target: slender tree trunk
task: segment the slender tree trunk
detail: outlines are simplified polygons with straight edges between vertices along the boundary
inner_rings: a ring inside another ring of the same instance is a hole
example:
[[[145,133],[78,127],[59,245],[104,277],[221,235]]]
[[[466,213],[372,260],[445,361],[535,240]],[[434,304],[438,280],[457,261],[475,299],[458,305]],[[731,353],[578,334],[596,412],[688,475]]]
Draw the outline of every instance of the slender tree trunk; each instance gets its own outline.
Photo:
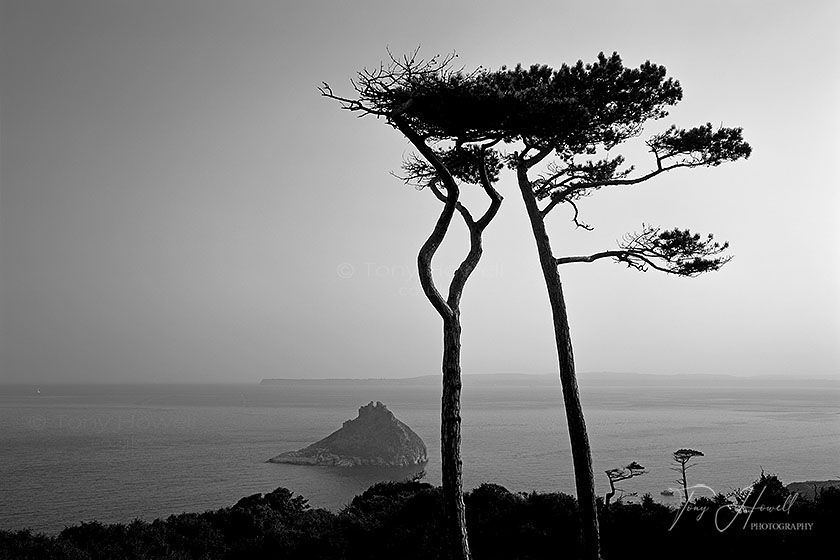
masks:
[[[444,556],[453,560],[472,560],[468,542],[462,483],[460,395],[461,391],[460,341],[461,331],[459,304],[465,284],[477,265],[483,252],[481,239],[484,230],[498,212],[502,199],[488,178],[483,149],[479,169],[481,184],[491,203],[479,221],[474,220],[468,210],[459,203],[459,187],[449,171],[422,138],[398,115],[392,115],[391,120],[412,143],[435,170],[446,192],[445,196],[438,191],[434,181],[428,185],[445,204],[432,233],[418,252],[418,275],[425,294],[443,320],[443,338],[441,428],[442,486],[444,504]],[[446,301],[436,288],[432,272],[432,259],[444,238],[456,209],[461,214],[470,233],[470,250],[453,275]]]
[[[684,490],[684,494],[686,503],[688,503],[689,499],[689,495],[687,489],[686,467],[686,463],[682,463],[681,467],[682,471],[682,481]]]
[[[611,478],[609,479],[610,485],[610,491],[606,494],[604,502],[604,505],[605,511],[609,506],[612,498],[615,494],[615,489],[613,480]]]
[[[462,462],[460,453],[461,437],[460,395],[462,386],[460,361],[461,345],[461,328],[459,312],[456,308],[451,319],[444,320],[443,333],[444,344],[442,369],[443,373],[441,411],[441,438],[442,482],[445,516],[447,558],[462,560],[470,560],[471,556],[467,536],[465,510],[462,486]]]
[[[532,228],[547,289],[553,317],[556,347],[558,353],[559,371],[569,432],[575,477],[582,542],[583,557],[587,560],[600,560],[599,531],[590,447],[580,400],[575,371],[573,352],[566,309],[560,277],[547,233],[524,165],[521,161],[517,168],[517,178]]]

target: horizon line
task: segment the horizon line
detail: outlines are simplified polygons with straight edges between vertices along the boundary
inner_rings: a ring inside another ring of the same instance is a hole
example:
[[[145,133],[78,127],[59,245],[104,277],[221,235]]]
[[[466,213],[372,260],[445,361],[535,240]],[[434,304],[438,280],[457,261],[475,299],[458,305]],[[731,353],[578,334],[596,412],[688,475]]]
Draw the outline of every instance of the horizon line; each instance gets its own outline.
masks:
[[[306,382],[345,381],[404,381],[442,378],[442,373],[428,374],[398,377],[271,377],[234,380],[178,380],[110,380],[106,381],[86,380],[4,381],[0,381],[0,386],[43,385],[155,385],[175,384],[184,385],[198,384],[209,385],[240,385],[261,384],[266,381],[302,381]],[[840,381],[840,372],[806,373],[769,373],[747,374],[719,373],[649,373],[610,371],[586,371],[578,373],[578,379],[587,376],[602,376],[658,378],[723,378],[735,380],[775,379],[780,380]],[[470,378],[479,377],[527,377],[542,378],[559,375],[555,372],[539,373],[505,372],[493,373],[463,373],[462,377]]]

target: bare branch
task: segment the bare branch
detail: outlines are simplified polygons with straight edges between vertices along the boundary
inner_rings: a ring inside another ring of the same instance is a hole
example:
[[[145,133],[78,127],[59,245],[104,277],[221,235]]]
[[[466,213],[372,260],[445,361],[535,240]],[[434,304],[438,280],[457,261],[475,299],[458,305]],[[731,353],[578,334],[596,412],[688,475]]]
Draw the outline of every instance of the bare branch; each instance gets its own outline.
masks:
[[[613,250],[611,251],[605,251],[585,256],[576,256],[560,257],[555,259],[556,264],[558,265],[583,262],[590,263],[603,258],[615,258],[620,261],[626,260],[627,255],[626,251],[618,250]]]
[[[328,83],[324,82],[318,88],[318,90],[321,94],[324,97],[338,101],[340,104],[341,109],[353,112],[361,112],[361,116],[369,114],[380,116],[387,116],[389,113],[385,111],[377,110],[371,107],[364,105],[360,100],[347,98],[335,95]]]
[[[419,58],[419,47],[411,53],[399,58],[388,50],[389,61],[373,69],[366,68],[358,72],[351,84],[357,95],[355,99],[335,94],[330,85],[324,81],[318,89],[322,96],[339,102],[342,109],[358,113],[362,116],[368,115],[383,116],[388,118],[404,116],[416,101],[411,92],[421,90],[425,85],[455,74],[463,74],[460,70],[452,70],[451,63],[458,56],[454,53],[441,57],[436,55],[428,59]],[[422,137],[426,133],[415,127]]]
[[[566,201],[571,205],[574,210],[574,215],[572,219],[576,226],[577,227],[584,229],[591,232],[594,228],[587,224],[579,221],[579,211],[576,204],[573,200]]]
[[[469,211],[460,201],[456,203],[456,208],[462,216],[468,228],[472,228],[474,226],[475,222]],[[447,199],[446,195],[444,195],[436,185],[437,181],[433,180],[427,185],[430,189],[439,200],[446,203]]]
[[[552,196],[550,201],[548,205],[544,209],[540,210],[540,215],[544,218],[553,208],[565,200],[560,196]]]
[[[470,233],[470,249],[467,255],[453,275],[447,301],[451,309],[458,310],[460,299],[466,282],[476,267],[483,253],[482,242],[483,231],[496,215],[502,202],[502,197],[494,188],[490,179],[487,167],[488,163],[487,150],[483,147],[480,153],[479,170],[480,180],[485,192],[491,201],[489,207],[477,223],[464,218]]]

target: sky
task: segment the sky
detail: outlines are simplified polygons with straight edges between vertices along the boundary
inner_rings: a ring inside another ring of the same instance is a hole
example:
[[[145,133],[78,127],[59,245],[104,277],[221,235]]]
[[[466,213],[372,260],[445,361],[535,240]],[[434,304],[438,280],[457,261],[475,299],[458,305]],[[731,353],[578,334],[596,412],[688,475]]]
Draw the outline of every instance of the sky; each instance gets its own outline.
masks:
[[[422,55],[455,52],[464,68],[591,62],[601,53],[619,52],[627,66],[660,63],[683,85],[684,100],[625,151],[639,170],[650,168],[643,138],[672,124],[741,126],[754,151],[750,159],[707,169],[679,170],[634,187],[600,191],[580,204],[581,216],[595,231],[576,230],[563,207],[552,212],[548,226],[557,257],[611,249],[622,235],[644,223],[709,232],[731,243],[734,260],[718,272],[692,280],[632,270],[606,260],[561,268],[578,371],[688,374],[840,376],[840,204],[838,173],[840,109],[840,4],[832,0],[801,2],[759,0],[692,2],[656,1],[404,1],[0,0],[0,382],[250,382],[269,377],[407,377],[440,372],[441,321],[418,287],[415,259],[441,208],[430,192],[408,188],[392,175],[411,151],[408,142],[382,120],[355,117],[316,91],[324,80],[339,94],[352,95],[350,80],[358,70],[419,47]],[[463,373],[549,373],[557,371],[550,310],[524,208],[512,174],[501,176],[502,209],[485,234],[485,255],[462,297]],[[435,263],[436,279],[445,286],[467,247],[462,225],[456,222]],[[482,199],[467,191],[465,201],[480,209]]]

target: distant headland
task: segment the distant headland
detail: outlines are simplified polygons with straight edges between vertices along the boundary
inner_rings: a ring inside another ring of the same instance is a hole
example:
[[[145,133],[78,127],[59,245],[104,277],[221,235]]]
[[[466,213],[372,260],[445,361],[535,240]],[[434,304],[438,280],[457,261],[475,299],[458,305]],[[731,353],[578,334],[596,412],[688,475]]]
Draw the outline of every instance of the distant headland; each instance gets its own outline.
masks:
[[[584,372],[578,374],[578,382],[583,386],[599,387],[604,386],[616,387],[620,386],[699,387],[741,387],[758,385],[779,387],[807,385],[811,387],[821,387],[840,388],[840,377],[833,375],[820,376],[810,375],[768,375],[742,376],[718,374],[652,374],[628,372]],[[292,384],[299,385],[383,384],[390,385],[438,385],[442,382],[440,374],[410,377],[350,378],[265,378],[260,381],[261,386]],[[556,373],[535,374],[513,373],[493,373],[489,374],[464,374],[463,379],[465,384],[483,385],[514,384],[543,385],[559,385],[559,379]]]

